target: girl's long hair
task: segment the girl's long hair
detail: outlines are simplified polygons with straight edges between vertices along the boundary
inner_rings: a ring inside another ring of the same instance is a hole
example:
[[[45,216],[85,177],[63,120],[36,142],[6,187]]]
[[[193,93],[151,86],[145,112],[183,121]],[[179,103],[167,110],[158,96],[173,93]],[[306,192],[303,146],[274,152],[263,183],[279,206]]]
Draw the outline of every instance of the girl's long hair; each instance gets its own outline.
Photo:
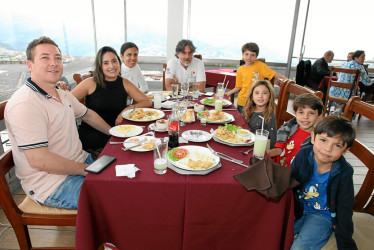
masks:
[[[256,105],[253,100],[253,93],[255,88],[261,85],[263,85],[267,87],[269,91],[270,95],[269,101],[266,106],[266,108],[264,112],[264,118],[265,122],[268,122],[270,118],[271,113],[273,113],[275,109],[275,92],[273,87],[271,83],[267,80],[258,80],[253,84],[248,93],[248,94],[245,105],[243,109],[243,114],[246,121],[249,122],[250,119],[253,113],[256,106]]]

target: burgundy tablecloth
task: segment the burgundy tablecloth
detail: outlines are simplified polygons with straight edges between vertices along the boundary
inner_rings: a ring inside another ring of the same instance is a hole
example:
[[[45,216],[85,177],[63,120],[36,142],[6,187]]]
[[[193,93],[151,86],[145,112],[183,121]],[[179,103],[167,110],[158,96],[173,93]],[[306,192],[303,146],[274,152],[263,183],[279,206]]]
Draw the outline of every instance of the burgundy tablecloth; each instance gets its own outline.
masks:
[[[232,89],[235,87],[236,79],[236,72],[235,72],[231,69],[216,69],[212,70],[206,70],[206,85],[209,86],[216,87],[218,82],[223,82],[224,78],[225,80],[225,84],[229,81],[229,83],[227,87],[228,89]],[[226,79],[225,79],[225,75],[226,75]]]
[[[238,183],[234,180],[233,175],[244,170],[242,166],[223,160],[221,168],[205,176],[187,176],[178,174],[170,169],[163,175],[156,175],[153,170],[153,152],[147,152],[140,153],[129,151],[125,152],[121,150],[121,145],[113,145],[107,144],[102,153],[117,156],[116,160],[99,175],[89,174],[83,183],[79,201],[76,234],[76,249],[94,249],[103,242],[111,242],[120,249],[192,249],[288,249],[292,243],[293,237],[293,207],[292,192],[288,191],[279,202],[268,200],[254,191],[248,192]],[[250,155],[241,154],[249,147],[232,147],[210,140],[208,144],[218,151],[223,152],[248,163]],[[115,165],[135,163],[142,170],[137,172],[135,178],[115,177]],[[199,129],[208,131],[219,126],[209,124],[203,127],[198,121],[181,128],[181,132],[191,129]],[[234,115],[236,125],[246,126],[245,121],[237,111],[225,111]],[[168,133],[156,133],[156,137],[165,137]],[[112,137],[110,141],[121,141],[121,138]],[[191,143],[189,144],[205,146],[207,143]]]
[[[324,76],[321,81],[318,87],[318,89],[322,90],[327,88],[328,87],[329,79],[330,81],[330,76]],[[332,80],[335,81],[339,78],[336,76],[332,76]]]

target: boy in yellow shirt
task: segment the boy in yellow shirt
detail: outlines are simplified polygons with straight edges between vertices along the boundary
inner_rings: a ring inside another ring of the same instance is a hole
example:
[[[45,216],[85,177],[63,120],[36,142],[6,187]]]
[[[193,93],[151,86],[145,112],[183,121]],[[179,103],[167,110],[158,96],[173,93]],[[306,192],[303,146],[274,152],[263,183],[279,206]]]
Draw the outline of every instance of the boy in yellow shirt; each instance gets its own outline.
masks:
[[[239,112],[242,112],[243,107],[245,103],[249,90],[253,83],[259,80],[263,80],[266,78],[270,80],[274,77],[284,80],[288,78],[276,72],[269,68],[266,64],[262,62],[257,60],[259,52],[259,46],[255,43],[247,43],[242,46],[242,57],[245,62],[245,64],[239,67],[237,71],[236,80],[236,84],[235,88],[225,93],[228,97],[229,96],[239,91],[237,105]]]

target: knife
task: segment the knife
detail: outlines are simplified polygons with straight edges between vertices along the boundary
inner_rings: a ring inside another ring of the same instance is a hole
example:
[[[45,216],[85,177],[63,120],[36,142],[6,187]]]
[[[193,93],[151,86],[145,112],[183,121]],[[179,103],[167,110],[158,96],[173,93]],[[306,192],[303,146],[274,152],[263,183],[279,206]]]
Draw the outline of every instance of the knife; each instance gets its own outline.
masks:
[[[134,145],[130,146],[131,147],[122,148],[123,151],[126,151],[139,146],[143,144],[142,143],[146,142],[147,140],[147,138],[145,138],[139,141]]]
[[[231,160],[239,163],[243,163],[243,161],[238,159],[236,159],[230,156],[216,151],[212,149],[208,143],[207,142],[207,146],[209,150],[213,153],[218,154],[216,155],[220,155],[227,158],[231,159]]]
[[[245,167],[248,168],[249,166],[243,163],[241,163],[229,158],[216,154],[219,158],[224,159],[231,162]]]

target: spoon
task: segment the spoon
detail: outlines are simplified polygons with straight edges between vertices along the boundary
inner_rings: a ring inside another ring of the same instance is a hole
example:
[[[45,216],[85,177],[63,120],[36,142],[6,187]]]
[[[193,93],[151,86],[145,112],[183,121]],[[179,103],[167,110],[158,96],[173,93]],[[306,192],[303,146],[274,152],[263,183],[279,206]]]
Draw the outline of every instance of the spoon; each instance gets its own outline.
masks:
[[[247,150],[249,151],[242,152],[243,154],[248,155],[249,153],[249,152],[253,151],[253,147],[252,149]]]

